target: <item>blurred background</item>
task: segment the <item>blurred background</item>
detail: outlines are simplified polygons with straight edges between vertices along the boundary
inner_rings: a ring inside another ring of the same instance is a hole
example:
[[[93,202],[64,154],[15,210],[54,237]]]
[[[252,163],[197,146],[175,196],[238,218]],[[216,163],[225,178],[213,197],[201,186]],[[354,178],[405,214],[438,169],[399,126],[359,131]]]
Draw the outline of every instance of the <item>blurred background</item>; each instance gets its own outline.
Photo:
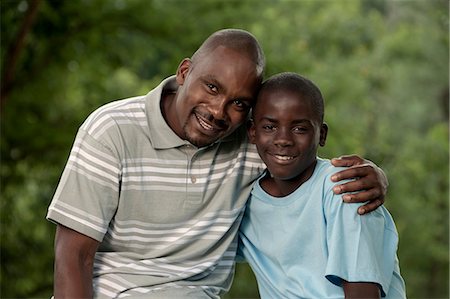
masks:
[[[50,298],[52,291],[54,225],[45,220],[45,215],[69,153],[77,128],[94,109],[112,100],[145,94],[164,78],[174,73],[182,58],[191,56],[193,52],[208,35],[221,28],[232,27],[247,29],[257,37],[265,50],[267,61],[266,76],[283,71],[295,71],[310,78],[322,89],[326,103],[326,120],[330,128],[326,147],[321,149],[321,156],[330,158],[345,154],[355,153],[372,160],[384,169],[390,182],[386,205],[395,219],[400,236],[399,255],[402,273],[405,279],[409,298],[449,298],[449,2],[445,0],[412,1],[354,0],[339,1],[267,0],[36,0],[1,0],[1,276],[1,298]],[[243,263],[237,269],[234,286],[226,298],[257,298],[258,294],[251,270]]]

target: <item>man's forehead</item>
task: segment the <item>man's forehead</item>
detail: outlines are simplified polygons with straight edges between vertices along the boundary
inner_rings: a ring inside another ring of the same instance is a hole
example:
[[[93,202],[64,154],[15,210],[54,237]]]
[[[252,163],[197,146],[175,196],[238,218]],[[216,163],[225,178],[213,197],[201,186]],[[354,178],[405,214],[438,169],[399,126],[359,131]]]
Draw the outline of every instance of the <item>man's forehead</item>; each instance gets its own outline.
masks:
[[[257,65],[255,61],[251,57],[249,54],[244,51],[240,51],[237,49],[231,48],[223,45],[219,45],[206,51],[202,52],[202,54],[196,57],[193,61],[194,64],[198,64],[207,63],[207,64],[216,62],[217,63],[222,63],[224,59],[228,59],[240,61],[241,63],[245,62],[250,65],[254,65],[255,69],[257,69]]]

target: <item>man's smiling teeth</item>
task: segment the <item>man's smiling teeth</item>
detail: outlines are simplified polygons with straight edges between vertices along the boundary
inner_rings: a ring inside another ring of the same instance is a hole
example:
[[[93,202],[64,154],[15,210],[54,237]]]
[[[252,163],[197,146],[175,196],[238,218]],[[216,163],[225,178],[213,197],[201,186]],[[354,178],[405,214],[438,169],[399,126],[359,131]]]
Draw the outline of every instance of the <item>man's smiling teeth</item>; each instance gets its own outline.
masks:
[[[198,120],[201,126],[206,130],[212,130],[215,128],[204,121],[198,116],[196,114],[196,117]]]
[[[294,157],[290,156],[274,155],[277,159],[285,161],[294,159]]]

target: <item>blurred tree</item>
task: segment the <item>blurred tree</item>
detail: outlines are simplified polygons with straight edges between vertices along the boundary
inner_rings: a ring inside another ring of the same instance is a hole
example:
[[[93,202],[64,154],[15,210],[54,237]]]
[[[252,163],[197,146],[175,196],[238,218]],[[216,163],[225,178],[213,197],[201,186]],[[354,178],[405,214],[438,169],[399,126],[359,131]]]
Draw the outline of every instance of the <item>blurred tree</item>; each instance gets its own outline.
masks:
[[[65,163],[78,126],[93,109],[112,100],[146,93],[162,79],[174,73],[181,58],[190,56],[204,38],[219,28],[234,27],[247,29],[255,34],[265,49],[267,61],[267,75],[282,71],[296,71],[313,79],[323,90],[326,102],[326,120],[330,126],[329,140],[321,155],[328,157],[355,152],[373,160],[385,170],[390,180],[389,194],[386,204],[394,216],[400,235],[399,258],[410,298],[445,298],[449,296],[448,249],[448,182],[448,124],[448,44],[448,0],[423,1],[351,0],[346,1],[256,0],[239,1],[213,0],[85,0],[71,1],[49,0],[5,0],[0,2],[2,83],[1,88],[1,268],[0,281],[2,298],[50,297],[52,289],[54,226],[44,220],[46,211]],[[226,298],[256,298],[258,294],[252,273],[246,264],[238,264],[234,286]]]

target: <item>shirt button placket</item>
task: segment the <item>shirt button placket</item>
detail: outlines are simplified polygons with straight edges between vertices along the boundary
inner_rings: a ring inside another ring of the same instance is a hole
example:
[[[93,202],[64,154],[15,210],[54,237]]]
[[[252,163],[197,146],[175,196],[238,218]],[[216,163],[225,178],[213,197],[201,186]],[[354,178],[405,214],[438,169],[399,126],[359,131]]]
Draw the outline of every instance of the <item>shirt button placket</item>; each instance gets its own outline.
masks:
[[[188,177],[187,188],[188,192],[187,193],[187,197],[188,201],[192,204],[200,204],[202,200],[202,193],[197,191],[198,185],[197,187],[198,179],[198,156],[195,148],[190,145],[186,145],[186,149],[188,161],[188,166],[187,173]]]

